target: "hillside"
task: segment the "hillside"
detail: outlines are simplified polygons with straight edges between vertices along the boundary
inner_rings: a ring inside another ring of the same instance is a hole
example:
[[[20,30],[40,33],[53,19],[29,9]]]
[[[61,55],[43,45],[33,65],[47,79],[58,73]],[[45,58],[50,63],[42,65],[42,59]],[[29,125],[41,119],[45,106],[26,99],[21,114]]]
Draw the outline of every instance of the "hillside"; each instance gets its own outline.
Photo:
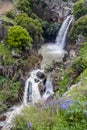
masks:
[[[0,130],[57,130],[87,130],[87,1],[85,0],[35,0],[22,0],[14,1],[8,0],[0,1]],[[44,69],[40,68],[44,65]]]

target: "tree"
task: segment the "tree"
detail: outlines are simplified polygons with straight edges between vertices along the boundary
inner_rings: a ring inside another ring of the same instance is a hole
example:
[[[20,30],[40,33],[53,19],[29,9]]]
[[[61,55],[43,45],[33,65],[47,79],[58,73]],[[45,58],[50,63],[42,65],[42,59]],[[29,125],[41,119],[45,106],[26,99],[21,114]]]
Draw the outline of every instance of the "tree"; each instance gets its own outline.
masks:
[[[15,26],[11,28],[8,32],[8,43],[11,47],[16,48],[18,48],[24,50],[26,47],[31,46],[32,39],[27,31],[27,30],[20,26]]]
[[[82,17],[75,22],[73,23],[71,28],[70,33],[69,33],[72,41],[75,42],[78,37],[79,34],[81,34],[86,37],[87,37],[87,15],[86,15]]]
[[[31,12],[30,4],[30,0],[19,0],[17,6],[18,9],[23,12],[28,13],[26,14],[30,15],[32,11]]]
[[[84,0],[79,0],[79,1],[75,3],[74,8],[74,12],[73,13],[76,20],[82,16],[86,14],[87,14],[87,6]]]
[[[39,20],[37,19],[32,19],[31,17],[27,17],[29,16],[25,13],[20,14],[18,17],[17,15],[16,21],[17,25],[19,25],[23,27],[24,28],[26,28],[33,40],[33,47],[37,50],[40,45],[41,44],[43,39],[42,34],[43,33],[42,26]]]

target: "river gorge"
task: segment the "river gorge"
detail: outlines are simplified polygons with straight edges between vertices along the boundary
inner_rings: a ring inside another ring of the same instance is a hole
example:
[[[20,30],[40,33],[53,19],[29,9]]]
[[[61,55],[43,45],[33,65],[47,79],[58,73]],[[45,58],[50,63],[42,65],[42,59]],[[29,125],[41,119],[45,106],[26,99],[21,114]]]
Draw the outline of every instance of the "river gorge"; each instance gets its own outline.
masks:
[[[24,94],[23,98],[23,102],[17,106],[12,106],[14,107],[10,108],[8,112],[3,114],[4,116],[5,114],[7,118],[4,122],[0,122],[0,126],[3,126],[2,130],[10,130],[12,126],[12,123],[15,118],[15,116],[21,112],[23,108],[36,103],[39,101],[44,100],[44,101],[47,100],[48,97],[53,95],[54,94],[53,89],[52,83],[50,79],[50,74],[47,75],[47,77],[46,81],[44,85],[45,85],[46,89],[43,95],[41,97],[38,86],[39,84],[39,83],[43,82],[43,77],[40,79],[41,78],[37,76],[38,71],[39,72],[43,75],[44,73],[44,67],[51,63],[54,60],[58,61],[62,61],[64,56],[67,52],[65,49],[66,45],[66,39],[67,33],[73,18],[72,15],[69,15],[64,21],[60,29],[56,38],[55,43],[47,43],[44,45],[42,47],[39,51],[42,55],[43,56],[43,60],[41,64],[41,69],[42,67],[41,71],[40,69],[33,70],[30,74],[29,78],[26,80]]]

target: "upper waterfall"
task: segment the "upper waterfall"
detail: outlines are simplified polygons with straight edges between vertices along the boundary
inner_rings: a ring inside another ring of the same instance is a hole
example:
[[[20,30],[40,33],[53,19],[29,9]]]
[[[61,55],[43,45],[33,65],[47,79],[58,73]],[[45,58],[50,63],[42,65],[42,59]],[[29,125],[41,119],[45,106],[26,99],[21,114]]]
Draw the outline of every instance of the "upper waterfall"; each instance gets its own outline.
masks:
[[[68,30],[72,21],[72,17],[73,19],[72,15],[71,15],[67,16],[67,17],[64,21],[60,29],[56,38],[56,42],[55,42],[59,47],[60,49],[64,49],[64,48],[66,44],[66,38]]]
[[[67,16],[65,20],[63,22],[61,26],[55,41],[55,43],[50,43],[43,45],[41,49],[39,51],[43,56],[42,66],[40,67],[44,68],[46,66],[51,64],[53,60],[58,61],[62,61],[62,60],[64,56],[67,52],[65,49],[66,45],[66,38],[68,30],[73,19],[73,17],[74,16],[71,15]]]

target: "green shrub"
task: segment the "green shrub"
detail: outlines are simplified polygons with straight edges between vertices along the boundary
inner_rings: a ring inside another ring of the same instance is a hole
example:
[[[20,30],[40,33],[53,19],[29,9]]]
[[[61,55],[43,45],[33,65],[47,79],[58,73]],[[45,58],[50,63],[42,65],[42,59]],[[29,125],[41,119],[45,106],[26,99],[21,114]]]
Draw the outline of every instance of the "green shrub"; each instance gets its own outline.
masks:
[[[17,25],[19,25],[23,27],[23,28],[27,28],[26,29],[29,33],[33,40],[33,47],[36,49],[40,46],[43,40],[42,33],[43,33],[42,26],[39,20],[38,19],[34,19],[30,17],[27,17],[29,16],[25,13],[21,13],[23,14],[18,15],[16,18]]]
[[[5,110],[9,107],[9,103],[11,99],[16,100],[19,98],[18,95],[20,89],[21,83],[22,82],[16,81],[12,81],[14,80],[5,77],[1,75],[0,76],[0,113]]]
[[[85,43],[84,43],[82,48],[80,49],[80,53],[79,57],[77,57],[72,65],[72,68],[75,68],[73,69],[79,73],[83,72],[87,67],[87,42]]]
[[[70,75],[69,74],[65,74],[64,72],[63,78],[64,79],[60,80],[59,85],[60,86],[58,91],[60,94],[61,95],[68,90],[67,89],[67,88],[71,80],[70,79]]]
[[[14,14],[13,10],[11,10],[7,12],[6,16],[9,18],[15,19],[13,18],[15,18],[15,14]]]
[[[86,15],[82,17],[72,24],[72,25],[71,29],[69,33],[72,41],[73,41],[74,44],[76,40],[77,39],[79,34],[81,34],[86,37],[87,35],[87,15]]]
[[[74,11],[73,12],[75,19],[77,19],[86,14],[87,14],[87,6],[85,1],[84,0],[80,0],[74,4]]]
[[[15,26],[11,28],[8,32],[8,43],[11,47],[16,48],[18,48],[24,50],[25,48],[30,46],[32,41],[32,39],[28,33],[26,29],[25,29],[20,26]]]
[[[29,15],[30,15],[32,11],[31,12],[30,4],[30,0],[19,0],[17,6],[18,9],[23,12],[28,14]]]
[[[44,37],[50,40],[55,39],[58,33],[59,27],[60,29],[60,24],[55,22],[49,22],[51,23],[45,22],[42,23],[44,32],[43,35]]]

